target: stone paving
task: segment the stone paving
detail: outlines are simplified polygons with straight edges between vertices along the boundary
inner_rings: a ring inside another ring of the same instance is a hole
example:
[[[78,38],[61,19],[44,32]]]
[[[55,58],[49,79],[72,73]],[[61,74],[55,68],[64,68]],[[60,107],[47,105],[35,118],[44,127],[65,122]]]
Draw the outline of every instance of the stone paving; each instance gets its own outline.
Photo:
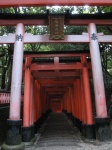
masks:
[[[101,142],[94,140],[88,140],[81,136],[81,135],[78,129],[74,127],[71,121],[67,119],[67,118],[64,113],[53,113],[51,114],[50,114],[45,123],[41,128],[36,135],[36,140],[33,146],[27,147],[26,146],[25,150],[112,150],[112,142]]]

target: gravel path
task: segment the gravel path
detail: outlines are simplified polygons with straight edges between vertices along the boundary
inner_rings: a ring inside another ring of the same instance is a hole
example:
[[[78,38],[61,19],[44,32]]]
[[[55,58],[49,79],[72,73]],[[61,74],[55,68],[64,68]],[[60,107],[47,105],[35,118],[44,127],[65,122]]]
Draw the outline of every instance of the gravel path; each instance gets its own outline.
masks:
[[[112,142],[101,142],[94,140],[88,140],[81,136],[81,135],[77,128],[75,128],[70,120],[68,120],[66,116],[62,113],[54,113],[50,114],[46,121],[46,122],[39,131],[36,135],[36,141],[33,146],[24,149],[27,150],[112,150]]]

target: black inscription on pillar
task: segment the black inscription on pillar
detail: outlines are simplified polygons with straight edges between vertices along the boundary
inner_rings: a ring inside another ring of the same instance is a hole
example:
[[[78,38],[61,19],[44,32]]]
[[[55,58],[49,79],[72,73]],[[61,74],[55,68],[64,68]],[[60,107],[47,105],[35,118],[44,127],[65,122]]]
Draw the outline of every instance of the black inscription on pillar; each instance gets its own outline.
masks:
[[[22,41],[23,40],[23,36],[21,34],[17,34],[16,37],[16,41]]]
[[[95,41],[96,40],[98,39],[96,34],[94,32],[91,37],[91,39]]]

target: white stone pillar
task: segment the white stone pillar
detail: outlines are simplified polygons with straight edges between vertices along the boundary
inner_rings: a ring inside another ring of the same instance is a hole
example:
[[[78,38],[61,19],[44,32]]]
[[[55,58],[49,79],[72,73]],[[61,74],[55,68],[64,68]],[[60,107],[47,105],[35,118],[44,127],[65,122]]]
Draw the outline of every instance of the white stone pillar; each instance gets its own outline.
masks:
[[[15,37],[14,53],[13,58],[12,77],[11,88],[10,105],[10,112],[9,119],[14,120],[19,120],[20,118],[20,114],[21,98],[21,90],[22,78],[22,74],[23,58],[23,47],[24,37],[23,39],[24,35],[24,25],[21,23],[17,24],[16,32]]]
[[[23,143],[22,142],[22,129],[21,131],[22,120],[20,118],[21,99],[21,93],[22,75],[23,57],[23,53],[24,31],[24,25],[22,23],[18,23],[17,25],[15,37],[15,41],[14,50],[13,58],[12,75],[11,89],[10,104],[10,110],[9,119],[7,121],[7,135],[5,141],[5,143],[3,144],[1,149],[4,150],[23,150],[25,147]]]
[[[93,76],[94,88],[95,97],[96,113],[95,121],[96,131],[96,139],[100,140],[101,141],[109,141],[111,138],[110,119],[107,114],[106,100],[105,95],[104,84],[103,79],[103,75],[101,62],[99,46],[97,33],[95,24],[94,23],[90,23],[89,26],[89,30],[90,46],[90,50],[91,60]]]
[[[101,118],[107,117],[107,115],[106,101],[105,94],[104,86],[103,77],[102,68],[100,54],[98,39],[96,28],[95,24],[94,23],[90,23],[89,26],[89,30],[90,46],[90,53],[91,57],[92,69],[93,75],[94,87],[95,95],[96,111],[96,117]]]

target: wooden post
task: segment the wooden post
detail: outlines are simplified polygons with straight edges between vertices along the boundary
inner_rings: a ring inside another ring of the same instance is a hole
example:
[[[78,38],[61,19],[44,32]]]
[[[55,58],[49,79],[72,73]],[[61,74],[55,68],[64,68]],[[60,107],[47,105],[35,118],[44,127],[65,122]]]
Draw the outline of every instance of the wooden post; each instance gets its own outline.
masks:
[[[82,106],[82,122],[83,124],[87,124],[87,116],[86,118],[87,114],[86,116],[86,111],[85,98],[84,93],[83,80],[81,75],[81,92]]]
[[[30,119],[31,133],[31,138],[34,139],[35,137],[35,132],[34,119],[34,82],[32,74],[31,76],[31,94],[30,107]]]
[[[86,57],[84,56],[82,56],[81,61],[83,66],[82,71],[83,88],[84,94],[84,101],[83,99],[84,103],[86,116],[86,124],[83,124],[84,130],[83,128],[83,132],[85,129],[85,131],[86,135],[85,133],[86,138],[92,139],[95,138],[95,133],[94,135],[95,131],[95,128],[93,120],[92,104],[90,92],[90,87],[89,78],[87,64]]]
[[[35,124],[37,120],[37,93],[36,80],[34,80],[34,120]]]
[[[24,98],[23,113],[23,120],[22,135],[22,139],[26,146],[27,145],[31,145],[33,144],[32,139],[33,137],[34,139],[34,134],[33,129],[34,131],[33,120],[33,96],[32,98],[33,94],[32,96],[33,92],[33,84],[32,86],[33,82],[32,84],[31,81],[34,82],[31,79],[31,72],[30,68],[31,64],[31,59],[30,57],[26,57],[25,64],[25,74],[24,89]],[[32,134],[33,132],[33,136]]]
[[[81,101],[80,103],[81,99],[80,88],[80,80],[78,79],[76,79],[76,101],[77,109],[76,107],[77,111],[76,123],[76,127],[80,130],[81,133],[81,123],[82,125],[81,116]]]
[[[30,68],[31,62],[31,58],[29,57],[27,57],[25,61],[25,65],[26,69],[25,70],[25,75],[24,90],[24,102],[23,117],[23,126],[25,127],[29,127],[30,125],[30,107],[31,93],[31,72]]]

